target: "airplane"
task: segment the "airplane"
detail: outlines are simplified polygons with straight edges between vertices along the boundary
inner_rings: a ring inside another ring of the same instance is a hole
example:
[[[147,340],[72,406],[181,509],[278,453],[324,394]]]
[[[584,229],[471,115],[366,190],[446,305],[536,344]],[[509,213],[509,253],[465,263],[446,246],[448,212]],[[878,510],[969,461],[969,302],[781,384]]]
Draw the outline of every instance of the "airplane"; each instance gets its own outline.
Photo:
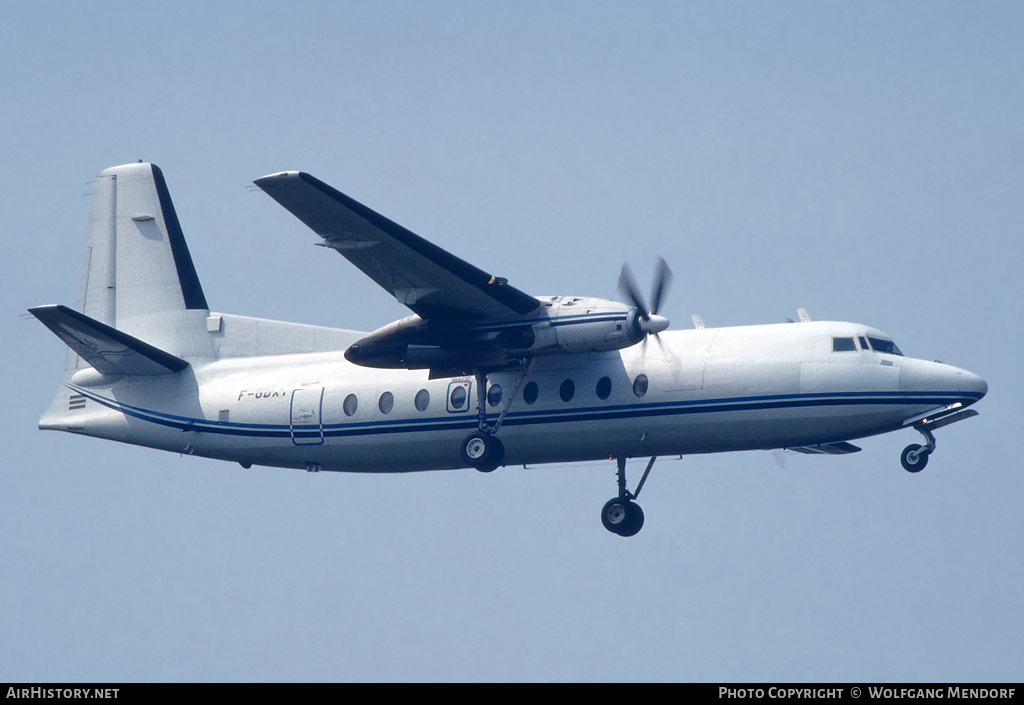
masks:
[[[616,462],[618,493],[600,510],[603,527],[619,536],[635,536],[645,521],[637,499],[657,457],[772,448],[835,456],[860,451],[852,440],[904,429],[918,430],[925,442],[906,446],[900,461],[909,472],[920,472],[937,446],[933,431],[978,414],[969,407],[988,393],[986,381],[964,368],[904,356],[891,337],[864,324],[812,320],[801,308],[800,322],[710,328],[696,315],[693,329],[673,330],[659,311],[673,276],[667,264],[659,261],[648,303],[625,265],[618,281],[625,303],[582,296],[534,296],[440,248],[305,172],[285,171],[254,180],[256,185],[320,236],[323,246],[336,250],[412,312],[370,333],[220,313],[209,308],[161,170],[142,161],[105,169],[96,178],[77,308],[52,304],[28,310],[70,347],[62,385],[38,427],[242,464],[322,471],[385,473],[467,468],[490,472],[502,466],[605,460]],[[627,488],[626,460],[649,458],[636,489]]]

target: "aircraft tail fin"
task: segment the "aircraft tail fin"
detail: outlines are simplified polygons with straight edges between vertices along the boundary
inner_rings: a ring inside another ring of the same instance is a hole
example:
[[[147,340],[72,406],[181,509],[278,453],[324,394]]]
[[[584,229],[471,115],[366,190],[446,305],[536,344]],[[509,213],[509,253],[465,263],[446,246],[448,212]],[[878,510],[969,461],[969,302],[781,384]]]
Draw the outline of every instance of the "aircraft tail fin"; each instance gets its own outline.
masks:
[[[59,305],[32,308],[28,310],[98,372],[104,375],[154,375],[178,372],[188,367],[188,362],[67,307]]]
[[[156,165],[140,162],[108,168],[97,175],[89,224],[87,244],[79,290],[77,311],[91,322],[93,332],[99,330],[94,324],[102,324],[120,334],[179,356],[200,356],[212,354],[204,335],[208,306],[162,172]],[[79,331],[85,323],[72,317],[70,309],[62,310],[61,329]],[[58,319],[52,309],[41,320],[48,325]],[[69,370],[82,367],[78,358],[69,359]],[[69,344],[81,357],[92,364],[75,345]]]
[[[126,330],[125,321],[152,314],[194,309],[207,310],[208,306],[161,170],[155,165],[141,162],[106,169],[96,176],[85,263],[79,294],[79,310],[97,321]]]

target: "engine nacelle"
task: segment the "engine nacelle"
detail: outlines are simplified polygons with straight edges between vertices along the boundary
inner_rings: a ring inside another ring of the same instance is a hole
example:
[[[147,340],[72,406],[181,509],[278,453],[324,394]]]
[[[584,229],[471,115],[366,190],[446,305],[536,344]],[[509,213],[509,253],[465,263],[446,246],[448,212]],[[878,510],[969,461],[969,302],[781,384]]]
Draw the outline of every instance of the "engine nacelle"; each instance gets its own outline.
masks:
[[[344,355],[349,361],[363,366],[388,368],[435,369],[500,367],[527,357],[543,355],[601,352],[625,348],[640,342],[650,330],[650,316],[642,320],[638,311],[621,303],[599,299],[574,297],[551,297],[542,300],[545,306],[541,311],[507,319],[486,321],[474,320],[439,323],[412,316],[392,323],[372,333],[351,346]]]
[[[537,340],[530,352],[534,354],[571,354],[608,351],[628,347],[642,340],[645,334],[638,324],[638,311],[616,302],[592,298],[564,297],[552,302],[550,310],[553,315],[545,324],[536,324],[534,330]]]

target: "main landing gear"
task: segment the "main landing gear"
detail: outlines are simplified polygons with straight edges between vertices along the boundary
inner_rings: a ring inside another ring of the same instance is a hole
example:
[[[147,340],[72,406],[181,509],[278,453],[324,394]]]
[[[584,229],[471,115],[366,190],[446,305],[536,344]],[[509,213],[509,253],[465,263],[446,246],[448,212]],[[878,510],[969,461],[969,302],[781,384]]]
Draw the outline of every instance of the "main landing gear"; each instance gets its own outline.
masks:
[[[501,465],[504,459],[505,451],[503,443],[489,430],[478,430],[467,437],[463,442],[461,448],[461,456],[464,463],[482,472],[491,472]]]
[[[482,472],[491,472],[503,464],[505,455],[504,445],[495,435],[500,427],[514,399],[520,385],[529,372],[533,364],[531,359],[523,368],[512,391],[508,396],[498,417],[493,426],[488,424],[486,411],[487,397],[487,371],[479,370],[475,372],[477,393],[478,429],[463,440],[460,450],[461,459],[465,464]]]
[[[626,458],[616,458],[617,465],[618,497],[609,500],[602,509],[601,514],[602,523],[607,530],[620,536],[626,537],[633,536],[639,532],[644,523],[644,514],[640,506],[634,501],[638,496],[654,464],[656,457],[651,457],[635,492],[630,492],[626,486],[625,468]]]

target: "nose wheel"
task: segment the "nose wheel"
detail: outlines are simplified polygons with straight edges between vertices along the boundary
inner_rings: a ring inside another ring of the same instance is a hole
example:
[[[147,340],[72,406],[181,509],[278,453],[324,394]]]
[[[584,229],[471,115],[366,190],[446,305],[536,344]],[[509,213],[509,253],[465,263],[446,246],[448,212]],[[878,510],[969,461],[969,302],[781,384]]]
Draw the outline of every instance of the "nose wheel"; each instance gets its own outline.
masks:
[[[904,469],[911,473],[915,473],[919,472],[925,468],[927,464],[930,452],[927,448],[917,444],[911,444],[904,449],[901,455],[901,463]]]
[[[616,458],[619,496],[608,501],[601,510],[601,520],[605,529],[619,536],[628,537],[636,535],[643,526],[645,517],[642,508],[634,501],[639,494],[657,457],[651,457],[635,492],[631,492],[626,488],[625,466],[626,458]]]

